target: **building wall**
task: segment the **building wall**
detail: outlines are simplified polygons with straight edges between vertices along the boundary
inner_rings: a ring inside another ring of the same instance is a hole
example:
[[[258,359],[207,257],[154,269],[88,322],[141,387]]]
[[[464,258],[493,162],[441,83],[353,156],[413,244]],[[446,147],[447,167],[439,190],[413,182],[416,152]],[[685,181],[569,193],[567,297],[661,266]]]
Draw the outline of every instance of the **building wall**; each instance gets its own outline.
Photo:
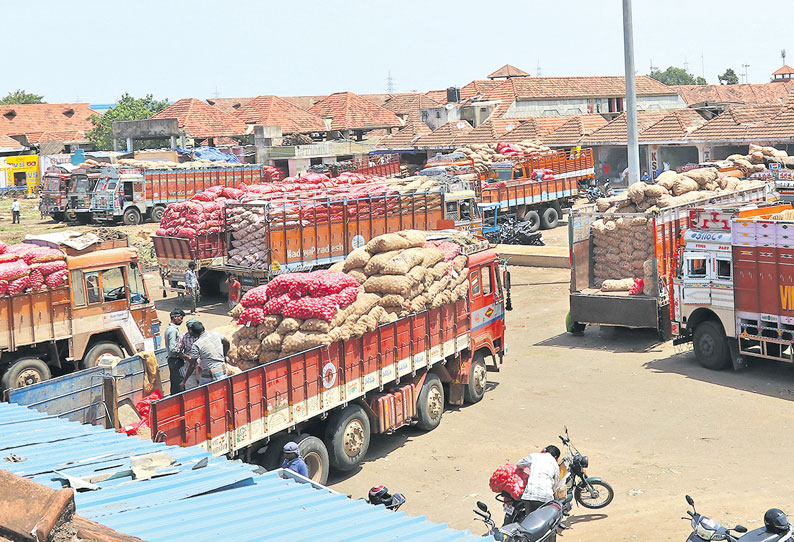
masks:
[[[420,114],[421,114],[424,121],[432,130],[435,130],[448,122],[461,120],[461,113],[459,105],[449,110],[444,107],[431,109],[422,109]]]
[[[540,116],[567,115],[593,113],[609,113],[609,100],[605,98],[573,98],[571,99],[524,100],[516,100],[509,107],[504,116],[510,118]],[[639,110],[661,110],[681,108],[687,105],[678,94],[667,96],[658,96],[638,97],[637,101]]]

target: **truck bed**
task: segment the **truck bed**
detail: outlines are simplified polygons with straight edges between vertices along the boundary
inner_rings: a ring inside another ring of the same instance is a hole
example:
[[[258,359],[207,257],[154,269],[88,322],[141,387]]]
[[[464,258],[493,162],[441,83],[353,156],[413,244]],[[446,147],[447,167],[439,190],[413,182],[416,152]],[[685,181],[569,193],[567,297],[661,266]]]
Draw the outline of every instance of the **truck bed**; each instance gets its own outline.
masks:
[[[12,296],[5,295],[0,297],[0,321],[5,321],[6,325],[0,327],[0,350],[8,350],[13,351],[20,347],[43,342],[70,338],[72,334],[71,304],[69,287],[64,286],[53,290],[30,292]]]
[[[630,295],[626,292],[604,292],[594,289],[586,289],[579,292],[570,293],[570,312],[572,321],[579,323],[592,323],[642,328],[648,327],[659,329],[660,307],[658,298],[644,295]],[[662,312],[670,312],[661,306]]]
[[[410,315],[391,323],[382,325],[361,337],[301,352],[159,401],[152,405],[151,414],[152,433],[158,441],[181,446],[198,445],[217,455],[233,452],[360,397],[372,390],[382,390],[423,369],[444,361],[449,356],[470,347],[469,300],[460,300],[438,308]]]

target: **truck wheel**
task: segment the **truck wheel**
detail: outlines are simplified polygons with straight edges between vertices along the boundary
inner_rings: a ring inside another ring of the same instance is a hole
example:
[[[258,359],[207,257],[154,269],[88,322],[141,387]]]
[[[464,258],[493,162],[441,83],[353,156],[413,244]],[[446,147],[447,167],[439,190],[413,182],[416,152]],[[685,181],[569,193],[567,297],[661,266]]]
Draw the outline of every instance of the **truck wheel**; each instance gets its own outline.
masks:
[[[52,212],[54,213],[50,213],[50,215],[56,222],[60,222],[64,221],[65,215],[63,212]]]
[[[300,435],[296,438],[300,451],[301,455],[306,463],[309,471],[309,478],[313,481],[323,485],[327,482],[330,466],[328,450],[323,442],[319,438],[309,435]]]
[[[162,219],[165,209],[162,205],[158,205],[153,208],[151,213],[151,217],[152,221],[159,224]]]
[[[140,224],[142,219],[140,211],[136,207],[131,207],[124,211],[122,219],[124,224],[129,225],[136,225]]]
[[[469,372],[469,380],[464,390],[464,402],[471,404],[479,402],[484,397],[487,378],[487,370],[483,352],[475,352],[473,360]]]
[[[96,344],[88,350],[88,351],[84,356],[82,364],[82,368],[88,368],[95,367],[98,361],[104,354],[108,354],[122,358],[124,357],[122,349],[117,344],[110,342],[104,341]]]
[[[552,207],[547,207],[543,212],[541,218],[541,227],[544,229],[553,229],[557,227],[559,223],[559,213],[556,208]]]
[[[706,321],[701,323],[695,328],[693,336],[693,347],[697,359],[701,366],[714,370],[721,370],[726,368],[730,363],[730,353],[726,335],[720,324],[713,321]]]
[[[254,462],[260,465],[269,471],[274,470],[281,467],[283,459],[283,446],[288,442],[297,440],[297,436],[293,433],[285,433],[274,436],[270,439],[263,453],[256,453]]]
[[[440,423],[443,413],[445,400],[443,387],[440,378],[433,373],[429,373],[419,394],[417,402],[417,416],[418,420],[417,427],[426,431],[430,431],[436,428]]]
[[[83,213],[77,213],[77,219],[79,223],[84,224],[90,224],[92,221],[92,217],[91,213],[81,212]]]
[[[586,324],[573,321],[570,311],[566,314],[565,326],[566,324],[566,331],[575,335],[582,335],[586,327]]]
[[[540,227],[540,217],[537,211],[533,210],[528,210],[524,216],[525,221],[529,222],[529,227],[530,233],[536,232]]]
[[[38,383],[47,380],[52,377],[49,367],[40,359],[32,357],[28,357],[19,359],[8,368],[2,376],[0,389],[11,389],[24,387]]]
[[[325,443],[329,452],[330,465],[341,471],[349,471],[354,469],[363,461],[369,447],[371,431],[369,418],[363,408],[356,404],[352,404],[332,414],[326,425],[325,438]]]

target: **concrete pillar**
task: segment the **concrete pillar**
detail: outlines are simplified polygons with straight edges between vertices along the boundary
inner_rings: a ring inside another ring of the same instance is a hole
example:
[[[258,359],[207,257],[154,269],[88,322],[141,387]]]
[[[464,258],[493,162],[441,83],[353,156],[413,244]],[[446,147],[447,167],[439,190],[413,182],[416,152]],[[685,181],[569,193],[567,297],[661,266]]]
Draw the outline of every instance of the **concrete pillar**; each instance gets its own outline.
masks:
[[[175,149],[177,145],[176,138],[176,136],[172,136],[174,135],[170,136],[170,147],[171,149]]]
[[[117,138],[113,138],[113,150],[116,152],[120,151],[119,150],[119,142]]]
[[[181,148],[185,148],[186,146],[186,139],[184,134],[181,134],[179,140],[180,138],[180,146]]]
[[[133,152],[133,139],[128,137],[127,139],[126,137],[127,151],[129,153]]]

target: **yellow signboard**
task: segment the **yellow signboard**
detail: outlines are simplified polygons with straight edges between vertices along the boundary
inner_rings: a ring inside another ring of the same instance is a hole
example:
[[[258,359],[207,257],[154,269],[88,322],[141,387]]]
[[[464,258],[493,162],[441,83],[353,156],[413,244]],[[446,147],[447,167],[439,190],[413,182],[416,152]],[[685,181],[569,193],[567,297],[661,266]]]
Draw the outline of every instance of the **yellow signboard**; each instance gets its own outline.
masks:
[[[9,168],[6,173],[8,187],[22,187],[27,186],[28,193],[32,193],[38,188],[40,183],[39,164],[39,155],[25,155],[23,156],[9,156],[5,157],[5,161]]]

